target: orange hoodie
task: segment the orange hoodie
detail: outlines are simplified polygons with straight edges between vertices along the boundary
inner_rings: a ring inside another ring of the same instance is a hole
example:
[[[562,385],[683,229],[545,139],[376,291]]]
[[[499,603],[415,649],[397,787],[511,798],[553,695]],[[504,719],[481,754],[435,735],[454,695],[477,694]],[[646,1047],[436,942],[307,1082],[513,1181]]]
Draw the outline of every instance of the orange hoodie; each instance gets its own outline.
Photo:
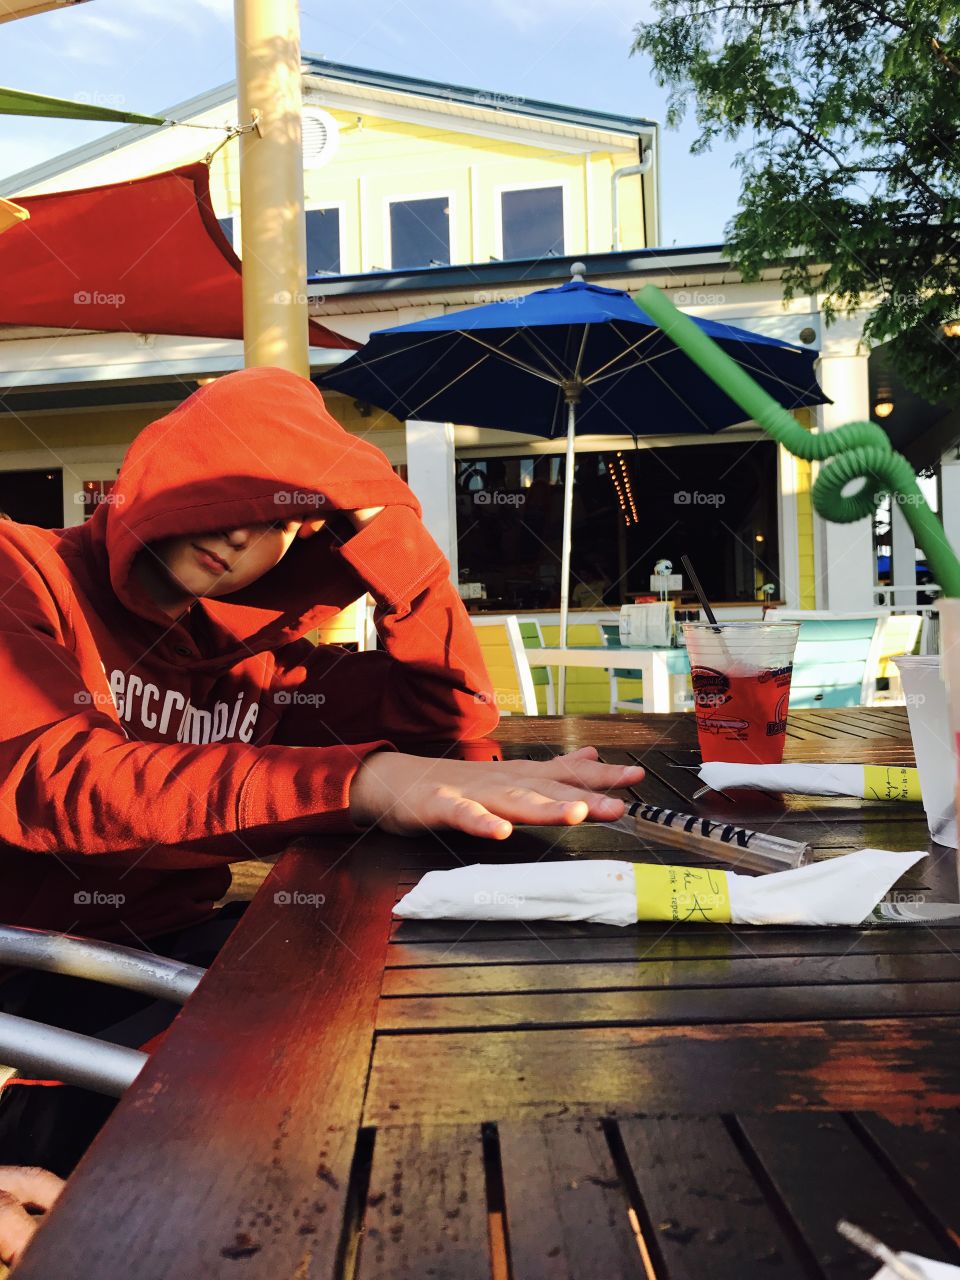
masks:
[[[115,489],[85,525],[58,531],[0,522],[0,921],[123,940],[152,936],[206,917],[229,883],[229,862],[276,849],[303,832],[354,832],[347,805],[351,780],[364,757],[377,748],[480,739],[495,728],[497,717],[478,645],[441,551],[421,523],[419,503],[380,450],[337,425],[312,383],[284,370],[255,368],[226,376],[199,390],[140,434],[126,454]],[[292,545],[278,565],[242,591],[195,605],[188,619],[173,624],[140,587],[130,570],[142,544],[173,535],[210,533],[247,524],[382,505],[387,509],[342,543],[329,527]],[[301,638],[366,590],[373,594],[383,650],[356,653]]]

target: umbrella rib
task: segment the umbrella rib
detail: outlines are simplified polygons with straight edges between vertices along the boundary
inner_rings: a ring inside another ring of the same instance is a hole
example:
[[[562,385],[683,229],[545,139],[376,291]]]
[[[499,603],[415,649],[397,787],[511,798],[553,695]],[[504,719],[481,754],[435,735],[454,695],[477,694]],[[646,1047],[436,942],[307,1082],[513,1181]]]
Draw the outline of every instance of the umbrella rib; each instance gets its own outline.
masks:
[[[604,372],[659,335],[661,331],[653,330],[652,332],[646,333],[639,339],[616,354],[604,364],[583,379],[585,385],[589,385],[605,376],[613,376]],[[624,338],[624,336],[613,322],[608,322],[609,326],[619,337]],[[638,360],[635,367],[642,365],[646,361]]]
[[[558,373],[553,376],[520,359],[511,353],[478,338],[472,333],[464,331],[458,331],[465,337],[476,343],[497,358],[513,365],[519,369],[543,380],[553,385],[558,385],[562,380],[562,375]]]
[[[580,346],[574,368],[574,379],[578,382],[582,382],[582,366],[588,337],[590,328],[590,324],[586,323],[583,327]]]
[[[656,361],[678,354],[675,348],[668,348],[646,359],[639,359],[625,368],[612,370],[602,374],[598,372],[590,375],[585,380],[585,385],[590,386],[608,379],[622,376],[634,368],[651,367]],[[748,372],[775,380],[781,386],[802,396],[809,393],[810,388],[788,381],[770,369],[760,364],[749,364],[743,359],[737,359],[737,363]]]
[[[646,364],[654,375],[684,407],[687,411],[700,425],[705,433],[712,434],[714,433],[707,422],[692,404],[691,404],[671,386],[669,382],[652,366],[652,362],[647,361]]]
[[[388,361],[395,360],[398,356],[425,346],[442,341],[450,336],[448,332],[442,332],[420,341],[411,343],[400,351],[392,349],[373,355],[365,354],[362,350],[356,354],[357,363],[365,369],[371,369],[374,365]]]
[[[598,371],[588,376],[584,381],[585,385],[591,387],[597,383],[614,378],[620,377],[634,369],[645,368],[653,365],[656,361],[677,355],[677,348],[667,348],[652,356],[636,359],[630,364],[623,368],[609,369],[610,362],[602,367],[610,371],[602,373]]]
[[[483,354],[469,367],[463,369],[439,390],[434,391],[427,397],[411,408],[407,400],[403,400],[405,416],[412,417],[437,397],[441,396],[458,382],[471,374],[487,359],[487,355]]]
[[[561,385],[565,376],[563,370],[554,362],[552,354],[546,346],[538,346],[535,340],[537,336],[535,332],[528,328],[519,328],[515,332],[552,371],[554,380],[556,385]]]

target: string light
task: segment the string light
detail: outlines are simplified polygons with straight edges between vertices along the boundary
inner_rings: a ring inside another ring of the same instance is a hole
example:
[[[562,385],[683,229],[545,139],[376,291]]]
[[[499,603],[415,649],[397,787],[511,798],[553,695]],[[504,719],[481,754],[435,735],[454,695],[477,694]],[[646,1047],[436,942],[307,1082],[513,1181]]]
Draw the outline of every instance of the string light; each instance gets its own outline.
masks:
[[[616,451],[615,460],[606,459],[606,467],[614,486],[625,523],[628,527],[632,524],[639,524],[639,519],[628,468],[621,451]]]

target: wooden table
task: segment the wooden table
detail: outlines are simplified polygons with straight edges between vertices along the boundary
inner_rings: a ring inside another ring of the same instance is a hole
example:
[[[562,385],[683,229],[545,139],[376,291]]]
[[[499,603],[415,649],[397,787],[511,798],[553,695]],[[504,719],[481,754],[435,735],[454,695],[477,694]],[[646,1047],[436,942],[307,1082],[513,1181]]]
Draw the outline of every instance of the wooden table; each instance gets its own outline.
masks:
[[[483,860],[632,854],[629,836],[592,828],[522,830],[502,847],[459,838],[328,840],[295,845],[279,861],[221,955],[84,1160],[18,1270],[16,1280],[157,1280],[174,1277],[559,1280],[866,1277],[876,1269],[836,1236],[834,1222],[844,1215],[898,1247],[957,1263],[960,1220],[960,932],[947,928],[800,930],[644,925],[626,931],[598,926],[390,922],[394,899],[427,868]],[[511,752],[537,755],[594,741],[609,760],[640,758],[649,769],[643,795],[688,808],[695,780],[691,718],[664,716],[507,719],[500,738]],[[810,839],[826,858],[863,846],[910,849],[928,844],[920,806],[754,795],[735,810],[755,826]],[[788,757],[910,763],[912,750],[902,709],[791,714]],[[897,891],[956,899],[956,854],[938,849]],[[707,814],[730,813],[733,802],[717,796],[694,807]]]

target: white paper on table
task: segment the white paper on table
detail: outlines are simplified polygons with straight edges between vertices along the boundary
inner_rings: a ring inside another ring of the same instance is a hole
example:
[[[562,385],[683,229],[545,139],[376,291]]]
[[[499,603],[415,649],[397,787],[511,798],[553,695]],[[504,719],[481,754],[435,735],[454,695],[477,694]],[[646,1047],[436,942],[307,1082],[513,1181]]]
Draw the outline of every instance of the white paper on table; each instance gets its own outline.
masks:
[[[731,912],[735,923],[797,925],[856,925],[863,922],[877,904],[902,875],[928,854],[924,851],[899,852],[865,849],[786,871],[758,877],[730,875]]]
[[[897,1252],[897,1258],[907,1264],[912,1266],[922,1274],[925,1280],[958,1280],[960,1276],[960,1267],[938,1262],[905,1252]],[[900,1280],[885,1264],[874,1276],[871,1280]]]
[[[428,872],[396,905],[393,913],[402,918],[420,919],[584,921],[624,926],[638,922],[633,862],[609,859],[509,864],[477,864],[449,870]],[[729,872],[713,873],[727,876],[732,924],[860,925],[897,880],[927,853],[923,851],[900,852],[866,849],[800,868],[754,878]]]
[[[700,767],[698,776],[703,783],[715,790],[746,788],[785,793],[864,797],[864,764],[793,763],[781,764],[753,764],[722,762],[707,762]]]
[[[635,924],[637,917],[633,864],[627,861],[600,859],[495,865],[476,864],[444,871],[430,871],[396,905],[393,913],[404,918],[434,919],[441,918],[480,920],[547,920],[588,921],[618,925]]]

